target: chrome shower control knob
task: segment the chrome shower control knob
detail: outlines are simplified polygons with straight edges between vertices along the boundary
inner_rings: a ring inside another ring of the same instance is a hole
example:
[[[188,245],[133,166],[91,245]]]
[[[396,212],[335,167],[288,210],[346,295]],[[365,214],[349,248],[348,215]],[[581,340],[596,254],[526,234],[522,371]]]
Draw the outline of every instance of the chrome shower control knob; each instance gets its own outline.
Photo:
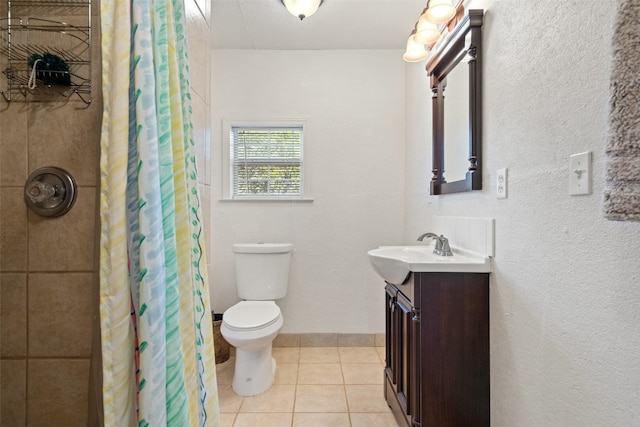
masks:
[[[42,216],[49,217],[55,217],[63,215],[69,211],[75,202],[77,190],[76,184],[73,178],[66,170],[55,167],[44,167],[33,172],[28,178],[24,188],[25,202],[33,211]]]
[[[55,187],[45,182],[34,181],[28,184],[27,189],[25,193],[32,203],[40,203],[54,196],[56,192]]]

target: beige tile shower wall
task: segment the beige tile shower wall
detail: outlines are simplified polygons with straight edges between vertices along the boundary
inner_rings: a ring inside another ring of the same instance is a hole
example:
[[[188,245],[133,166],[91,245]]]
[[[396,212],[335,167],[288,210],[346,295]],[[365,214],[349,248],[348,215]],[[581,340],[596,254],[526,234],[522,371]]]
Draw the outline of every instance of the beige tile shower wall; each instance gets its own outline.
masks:
[[[99,1],[93,0],[93,102],[88,106],[73,96],[68,102],[6,102],[0,97],[0,427],[42,426],[95,426],[89,420],[89,402],[96,400],[89,393],[89,372],[92,348],[92,319],[97,313],[93,297],[96,292],[94,249],[96,245],[95,230],[98,220],[96,201],[99,175],[98,163],[102,109],[99,57]],[[71,211],[61,218],[42,218],[28,209],[23,200],[23,187],[29,174],[43,166],[58,166],[70,172],[78,184],[77,200]],[[0,88],[6,88],[6,81],[1,74]]]
[[[100,128],[102,112],[100,73],[99,1],[93,0],[93,102],[88,108],[74,99],[67,103],[6,103],[0,99],[0,408],[0,427],[15,427],[36,425],[59,426],[78,426],[95,425],[96,409],[87,410],[93,397],[89,395],[89,378],[93,329],[91,320],[98,312],[91,302],[96,291],[94,249],[97,243],[94,232],[99,220],[96,202],[98,193]],[[199,172],[199,184],[206,230],[208,231],[210,174],[208,170],[210,152],[209,53],[209,0],[187,0],[185,4],[190,48],[194,126]],[[25,180],[32,171],[43,166],[57,166],[68,170],[78,182],[78,198],[72,210],[65,216],[55,219],[42,218],[29,211],[24,204],[22,193]],[[7,82],[0,77],[0,86]]]

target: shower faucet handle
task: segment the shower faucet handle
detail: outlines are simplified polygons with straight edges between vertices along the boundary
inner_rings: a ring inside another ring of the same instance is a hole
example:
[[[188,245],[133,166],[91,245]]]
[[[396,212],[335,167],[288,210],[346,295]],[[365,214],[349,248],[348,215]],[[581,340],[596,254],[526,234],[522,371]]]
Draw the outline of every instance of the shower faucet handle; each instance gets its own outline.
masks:
[[[31,181],[25,190],[25,195],[30,199],[32,203],[40,203],[51,198],[55,196],[56,190],[54,186],[48,183],[39,181]]]

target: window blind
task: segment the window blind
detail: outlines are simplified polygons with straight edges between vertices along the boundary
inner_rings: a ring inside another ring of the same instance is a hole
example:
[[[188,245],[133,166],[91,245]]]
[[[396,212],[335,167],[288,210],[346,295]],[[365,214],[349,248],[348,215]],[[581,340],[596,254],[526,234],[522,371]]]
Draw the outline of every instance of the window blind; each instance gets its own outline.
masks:
[[[261,197],[303,196],[302,168],[303,164],[302,157],[303,131],[302,127],[232,127],[230,136],[232,148],[230,151],[231,157],[232,192],[234,198],[262,196]]]

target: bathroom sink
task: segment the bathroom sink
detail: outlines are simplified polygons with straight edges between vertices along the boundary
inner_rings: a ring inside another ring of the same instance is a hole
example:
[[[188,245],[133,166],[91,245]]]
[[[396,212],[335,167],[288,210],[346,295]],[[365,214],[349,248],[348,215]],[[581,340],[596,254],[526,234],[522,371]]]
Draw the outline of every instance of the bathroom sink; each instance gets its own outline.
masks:
[[[400,284],[405,281],[410,272],[470,272],[485,273],[491,271],[491,262],[490,257],[458,248],[452,247],[453,256],[444,256],[433,254],[433,245],[425,246],[384,246],[368,251],[369,259],[373,268],[379,276],[387,282],[394,284]]]

